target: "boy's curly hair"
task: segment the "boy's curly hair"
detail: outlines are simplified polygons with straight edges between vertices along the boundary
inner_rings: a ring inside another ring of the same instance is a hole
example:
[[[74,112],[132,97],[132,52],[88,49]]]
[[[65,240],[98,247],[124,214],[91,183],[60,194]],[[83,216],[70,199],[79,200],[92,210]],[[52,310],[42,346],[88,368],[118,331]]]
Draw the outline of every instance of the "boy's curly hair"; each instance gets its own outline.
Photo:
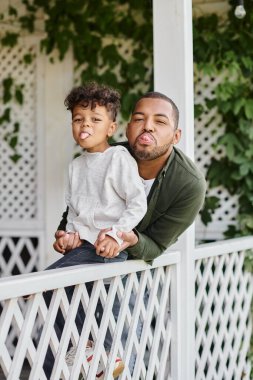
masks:
[[[120,108],[120,95],[118,91],[105,85],[100,85],[95,82],[90,82],[78,87],[73,88],[66,98],[64,103],[68,110],[72,112],[75,106],[80,105],[86,107],[91,106],[91,109],[95,109],[96,105],[105,106],[106,110],[110,113],[112,120],[115,121]]]

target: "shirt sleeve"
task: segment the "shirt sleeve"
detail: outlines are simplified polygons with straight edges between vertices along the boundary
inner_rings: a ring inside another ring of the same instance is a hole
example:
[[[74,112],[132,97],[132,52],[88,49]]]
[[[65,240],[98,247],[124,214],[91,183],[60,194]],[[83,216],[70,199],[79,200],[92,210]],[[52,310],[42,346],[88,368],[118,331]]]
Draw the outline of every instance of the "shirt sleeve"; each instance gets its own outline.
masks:
[[[68,183],[65,196],[65,200],[67,205],[67,209],[68,211],[66,215],[66,221],[65,230],[73,232],[75,231],[73,224],[73,219],[77,216],[72,206],[70,201],[71,197],[71,180],[73,167],[71,162],[70,164],[69,167],[68,179]]]
[[[121,231],[126,232],[133,230],[144,216],[147,210],[147,201],[143,183],[139,175],[136,162],[128,152],[124,150],[116,153],[114,159],[113,158],[115,164],[113,168],[112,178],[111,176],[112,185],[119,196],[125,200],[126,208],[120,216],[117,222],[112,225],[112,230],[106,233],[113,238],[121,245],[122,241],[117,235],[117,232]]]
[[[163,213],[156,218],[155,222],[150,224],[144,231],[141,232],[134,230],[138,237],[138,241],[136,245],[127,249],[128,253],[135,258],[142,259],[148,262],[150,262],[160,255],[171,245],[176,242],[178,238],[193,222],[203,204],[206,190],[206,183],[203,177],[192,181],[191,186],[187,187],[176,202]]]

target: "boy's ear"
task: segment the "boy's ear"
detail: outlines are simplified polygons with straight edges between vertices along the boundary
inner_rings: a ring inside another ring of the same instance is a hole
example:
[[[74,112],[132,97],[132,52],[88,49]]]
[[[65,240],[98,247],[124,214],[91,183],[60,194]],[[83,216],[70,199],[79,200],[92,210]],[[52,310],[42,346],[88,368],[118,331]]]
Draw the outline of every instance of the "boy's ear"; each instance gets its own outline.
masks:
[[[117,124],[116,122],[112,122],[110,125],[109,130],[108,128],[107,136],[110,137],[114,134],[117,128]]]

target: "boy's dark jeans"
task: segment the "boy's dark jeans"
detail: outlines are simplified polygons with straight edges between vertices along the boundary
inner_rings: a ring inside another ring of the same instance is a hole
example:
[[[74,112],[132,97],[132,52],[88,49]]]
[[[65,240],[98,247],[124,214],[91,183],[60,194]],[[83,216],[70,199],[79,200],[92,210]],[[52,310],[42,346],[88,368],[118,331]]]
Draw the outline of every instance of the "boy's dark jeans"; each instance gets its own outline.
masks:
[[[66,267],[84,264],[106,263],[121,262],[127,260],[127,253],[124,251],[120,252],[118,256],[111,259],[107,259],[97,255],[94,246],[88,242],[84,242],[81,246],[76,248],[45,269],[48,270]],[[47,379],[49,379],[54,365],[54,358],[50,346],[48,348],[43,367]],[[54,328],[59,340],[61,337],[65,322],[64,317],[59,309],[56,319]],[[79,334],[81,334],[83,323],[84,323],[85,315],[84,310],[80,304],[75,321]],[[103,311],[102,305],[99,301],[96,311],[96,318],[99,326],[102,317]],[[118,298],[116,296],[113,307],[113,313],[116,320],[118,316],[120,307]],[[109,332],[107,332],[104,344],[106,349],[110,348],[112,340],[112,338]],[[74,290],[74,286],[66,287],[65,289],[67,296],[70,302]],[[44,296],[47,306],[49,306],[52,295],[52,291],[47,291]],[[86,283],[86,288],[89,295],[91,294],[93,286],[93,282]],[[110,285],[106,285],[107,291]]]

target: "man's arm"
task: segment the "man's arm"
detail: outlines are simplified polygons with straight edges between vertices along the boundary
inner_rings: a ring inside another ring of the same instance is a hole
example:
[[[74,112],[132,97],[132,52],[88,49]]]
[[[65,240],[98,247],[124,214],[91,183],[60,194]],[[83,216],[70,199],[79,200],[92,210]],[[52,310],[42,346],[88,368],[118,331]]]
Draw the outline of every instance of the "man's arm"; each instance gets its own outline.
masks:
[[[62,218],[59,225],[57,229],[58,230],[66,231],[67,220],[68,210],[69,212],[69,208],[68,206],[64,212],[63,211]]]
[[[171,245],[176,242],[179,236],[192,224],[203,204],[206,190],[206,183],[203,177],[192,182],[191,185],[184,189],[184,194],[180,194],[180,199],[167,209],[165,213],[158,215],[156,220],[148,226],[145,230],[141,232],[137,230],[135,232],[138,237],[138,241],[134,246],[127,248],[128,253],[135,258],[142,259],[148,262],[153,260],[160,255]]]

